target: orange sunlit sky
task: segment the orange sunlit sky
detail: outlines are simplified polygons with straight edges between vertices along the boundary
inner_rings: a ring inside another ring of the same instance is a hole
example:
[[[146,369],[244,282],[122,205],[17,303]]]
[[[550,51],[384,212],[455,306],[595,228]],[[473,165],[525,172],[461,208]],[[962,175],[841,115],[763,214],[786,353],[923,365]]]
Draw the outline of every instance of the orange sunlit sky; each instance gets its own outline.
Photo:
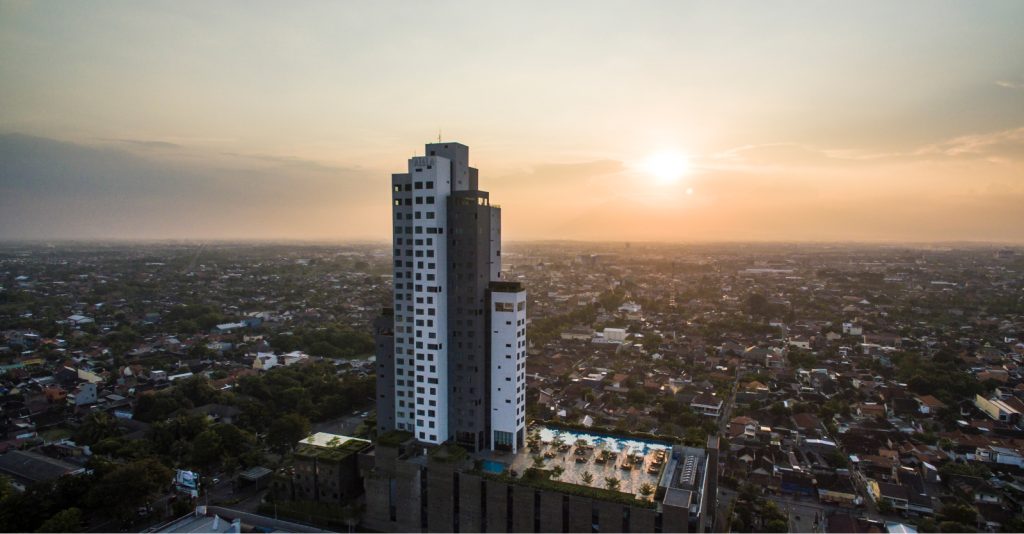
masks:
[[[0,0],[0,239],[229,239],[386,240],[389,236],[389,180],[436,137],[468,144],[483,187],[503,209],[503,233],[507,240],[558,239],[656,241],[1024,241],[1024,1],[704,2],[96,2]]]

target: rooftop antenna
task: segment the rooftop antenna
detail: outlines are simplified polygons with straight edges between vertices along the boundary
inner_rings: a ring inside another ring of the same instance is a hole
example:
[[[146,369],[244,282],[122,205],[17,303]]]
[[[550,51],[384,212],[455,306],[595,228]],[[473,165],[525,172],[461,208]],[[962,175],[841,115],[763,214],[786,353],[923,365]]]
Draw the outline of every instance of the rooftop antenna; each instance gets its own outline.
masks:
[[[441,141],[441,130],[439,127],[438,134],[438,143],[442,142]]]

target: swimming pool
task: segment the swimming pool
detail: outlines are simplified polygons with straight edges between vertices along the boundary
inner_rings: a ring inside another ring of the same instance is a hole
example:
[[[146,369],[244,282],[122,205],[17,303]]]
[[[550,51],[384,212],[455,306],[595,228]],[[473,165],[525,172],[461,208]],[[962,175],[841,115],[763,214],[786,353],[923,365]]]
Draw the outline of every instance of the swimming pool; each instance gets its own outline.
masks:
[[[543,427],[540,430],[540,440],[544,443],[551,443],[556,437],[560,437],[566,444],[574,444],[577,439],[582,439],[590,445],[609,450],[616,453],[624,450],[645,455],[650,452],[657,450],[662,450],[672,448],[667,444],[651,441],[627,438],[618,438],[597,433],[589,433]]]
[[[506,470],[507,465],[503,463],[491,460],[482,460],[482,469],[486,472],[494,474],[501,474]]]

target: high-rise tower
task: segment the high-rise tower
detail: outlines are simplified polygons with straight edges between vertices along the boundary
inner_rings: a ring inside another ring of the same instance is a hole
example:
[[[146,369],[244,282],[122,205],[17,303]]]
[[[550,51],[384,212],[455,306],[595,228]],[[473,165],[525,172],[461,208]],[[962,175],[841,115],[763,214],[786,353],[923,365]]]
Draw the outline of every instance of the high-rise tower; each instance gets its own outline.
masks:
[[[525,430],[525,291],[519,283],[501,280],[500,208],[491,205],[487,192],[479,190],[477,169],[468,166],[468,147],[457,142],[426,144],[425,155],[409,158],[407,172],[392,175],[392,203],[394,278],[393,306],[374,322],[377,345],[377,403],[379,431],[400,430],[411,432],[421,442],[435,444],[451,441],[474,451],[490,448],[517,449],[523,445]]]

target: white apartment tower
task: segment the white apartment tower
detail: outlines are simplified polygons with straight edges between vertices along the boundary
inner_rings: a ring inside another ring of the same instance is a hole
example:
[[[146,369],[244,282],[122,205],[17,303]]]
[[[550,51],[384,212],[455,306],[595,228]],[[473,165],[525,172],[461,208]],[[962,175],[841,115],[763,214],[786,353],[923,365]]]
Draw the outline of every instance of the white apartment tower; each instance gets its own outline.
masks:
[[[456,443],[473,451],[496,448],[515,450],[523,445],[525,430],[525,355],[526,295],[520,283],[501,281],[500,207],[490,205],[488,192],[479,190],[477,170],[468,166],[468,146],[450,142],[426,145],[425,155],[409,158],[407,172],[392,175],[392,201],[394,286],[393,305],[374,323],[377,345],[377,383],[378,425],[380,432],[396,430],[411,432],[418,441],[429,444]]]

